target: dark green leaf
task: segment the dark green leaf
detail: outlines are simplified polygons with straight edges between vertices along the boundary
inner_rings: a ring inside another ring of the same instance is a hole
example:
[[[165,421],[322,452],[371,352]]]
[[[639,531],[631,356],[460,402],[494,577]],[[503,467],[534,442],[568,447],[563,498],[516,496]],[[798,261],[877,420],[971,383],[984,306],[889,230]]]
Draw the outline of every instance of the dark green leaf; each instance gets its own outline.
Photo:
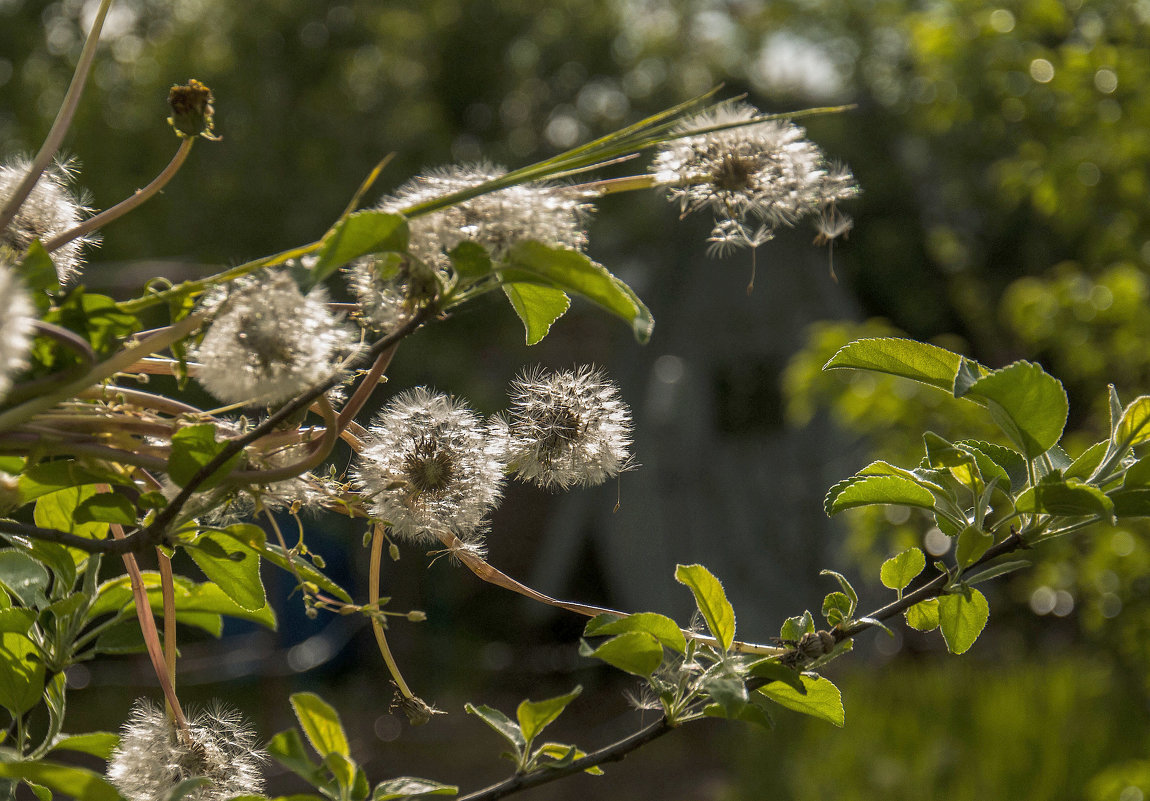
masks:
[[[914,481],[894,476],[872,476],[850,481],[843,486],[844,482],[835,485],[828,494],[824,505],[828,513],[832,515],[847,509],[876,504],[904,505],[930,509],[934,507],[935,499],[932,493]]]
[[[727,599],[721,583],[702,565],[677,565],[675,573],[676,580],[688,587],[693,593],[698,607],[712,634],[719,643],[722,651],[729,650],[734,639],[736,622],[733,608]]]
[[[74,518],[77,523],[88,523],[93,522],[116,523],[122,525],[134,525],[137,518],[136,510],[132,503],[127,497],[111,492],[100,492],[86,498],[77,505],[74,514]]]
[[[501,287],[524,326],[527,346],[537,344],[546,336],[554,322],[558,320],[569,308],[570,300],[563,291],[551,287],[528,283],[504,283]]]
[[[49,254],[39,240],[34,240],[28,248],[26,254],[17,267],[17,271],[24,286],[34,296],[42,296],[46,293],[53,294],[59,291],[60,287],[57,270]],[[41,313],[47,309],[47,299],[44,297],[44,307],[40,309]]]
[[[1027,458],[1035,458],[1042,455],[1059,441],[1068,416],[1068,400],[1062,384],[1036,364],[1021,361],[991,372],[969,386],[967,397],[985,402],[996,422]]]
[[[217,442],[215,438],[215,426],[209,423],[183,427],[172,436],[169,460],[169,475],[180,487],[184,487],[192,478],[227,446],[227,442]],[[237,453],[196,488],[199,492],[219,485],[242,457],[242,453]]]
[[[750,666],[747,672],[748,677],[762,678],[771,681],[780,681],[789,685],[801,694],[806,693],[806,686],[802,683],[800,673],[780,663],[776,659],[770,658],[760,661]]]
[[[0,610],[0,633],[7,632],[26,634],[38,618],[33,610],[20,607],[11,607]]]
[[[334,753],[350,759],[350,751],[348,741],[336,710],[314,693],[306,692],[293,694],[289,699],[297,718],[310,744],[322,758]]]
[[[632,631],[644,631],[655,637],[665,646],[679,653],[684,653],[686,646],[686,639],[681,629],[671,618],[655,613],[639,613],[623,617],[607,614],[597,616],[588,622],[584,632],[584,636],[607,636]]]
[[[787,684],[777,682],[759,688],[758,692],[775,702],[787,708],[831,723],[842,728],[845,722],[845,716],[840,692],[836,686],[826,678],[820,676],[802,675],[802,682],[806,689],[806,693],[800,693]]]
[[[88,754],[106,760],[120,740],[120,736],[111,732],[90,732],[82,734],[62,736],[57,739],[53,744],[50,751],[64,750]]]
[[[964,653],[972,646],[985,626],[989,616],[989,606],[984,596],[977,590],[971,589],[969,598],[963,593],[946,594],[939,599],[939,623],[949,651],[954,654]]]
[[[1043,513],[1065,516],[1101,516],[1108,519],[1115,514],[1114,503],[1107,495],[1094,486],[1086,484],[1077,479],[1063,480],[1059,473],[1050,473],[1034,487],[1029,488],[1019,495],[1016,501],[1016,510],[1026,513]]]
[[[536,702],[525,700],[520,703],[517,709],[517,720],[523,737],[529,746],[542,730],[557,718],[571,701],[578,697],[582,690],[581,686],[577,686],[574,690],[567,694]]]
[[[50,584],[50,574],[41,563],[27,554],[13,549],[0,550],[0,584],[10,593],[18,598],[25,607],[43,607],[47,605],[46,593]]]
[[[84,768],[42,761],[0,762],[0,777],[30,781],[50,789],[54,792],[79,801],[124,801],[119,793],[100,775]]]
[[[248,523],[238,523],[223,529],[224,533],[258,552],[262,558],[286,571],[292,571],[282,547],[266,542],[265,532],[258,526]],[[315,584],[324,591],[331,594],[347,603],[354,602],[349,593],[303,559],[293,559],[294,568],[304,580]]]
[[[500,268],[504,281],[512,283],[524,282],[537,284],[584,297],[629,323],[638,341],[645,342],[649,339],[654,323],[650,312],[629,287],[604,268],[577,251],[550,247],[538,242],[520,242],[512,247]]]
[[[340,221],[326,233],[312,269],[312,285],[320,283],[340,267],[360,257],[374,253],[406,251],[408,244],[408,226],[402,216],[375,210],[366,210],[351,214]]]
[[[465,239],[448,253],[454,270],[463,282],[467,283],[490,274],[494,270],[488,251],[479,243]]]
[[[198,538],[195,545],[187,549],[196,564],[204,574],[240,606],[249,611],[261,610],[266,604],[266,594],[260,576],[260,560],[255,551],[222,534],[206,534]]]
[[[497,709],[484,705],[476,706],[469,703],[465,705],[465,711],[478,717],[490,727],[508,741],[515,749],[517,754],[521,754],[526,747],[526,741],[521,730],[518,725]]]
[[[963,358],[959,355],[934,346],[912,340],[897,338],[875,338],[857,340],[843,347],[824,365],[823,369],[849,368],[873,371],[908,378],[949,392],[953,391],[956,376]]]
[[[598,659],[626,672],[648,678],[663,661],[663,646],[654,636],[642,631],[630,631],[610,639],[593,649],[584,641],[580,646],[580,655]]]
[[[67,459],[58,459],[53,461],[41,462],[28,467],[18,476],[18,488],[21,505],[47,494],[83,484],[132,484],[121,475],[111,470],[104,471]]]
[[[728,718],[736,718],[748,701],[748,693],[744,682],[737,678],[729,676],[709,676],[703,679],[701,689],[723,708]]]
[[[371,797],[373,801],[393,801],[413,797],[437,795],[458,795],[458,787],[430,780],[411,777],[399,777],[379,783],[375,788]]]
[[[118,349],[122,341],[141,329],[139,320],[133,315],[122,311],[111,297],[87,293],[83,286],[73,286],[60,306],[45,314],[43,319],[47,322],[62,326],[78,334],[89,342],[98,358],[106,358]]]
[[[923,601],[907,609],[904,615],[908,625],[917,630],[926,632],[931,631],[939,626],[939,603],[937,598],[932,598]]]
[[[1112,491],[1108,496],[1112,501],[1115,515],[1119,518],[1138,517],[1150,517],[1150,488],[1141,488],[1137,489],[1124,489]]]
[[[1146,456],[1135,462],[1126,469],[1123,479],[1123,487],[1129,489],[1150,486],[1150,456]]]
[[[282,732],[273,737],[266,747],[267,752],[271,757],[285,766],[314,786],[321,787],[328,783],[325,771],[309,757],[299,732],[293,728]]]
[[[884,586],[899,592],[901,598],[901,592],[925,569],[925,557],[922,551],[916,547],[912,547],[885,561],[880,569],[880,580]]]

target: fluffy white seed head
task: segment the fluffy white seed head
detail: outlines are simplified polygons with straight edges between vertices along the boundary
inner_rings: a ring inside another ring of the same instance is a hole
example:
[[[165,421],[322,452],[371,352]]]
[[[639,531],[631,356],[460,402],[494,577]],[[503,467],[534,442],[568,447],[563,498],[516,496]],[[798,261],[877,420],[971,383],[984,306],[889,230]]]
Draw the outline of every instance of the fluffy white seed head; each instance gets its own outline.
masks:
[[[586,193],[568,186],[548,183],[529,183],[487,193],[409,221],[410,253],[429,270],[440,273],[445,281],[451,266],[448,253],[465,240],[481,244],[495,262],[503,259],[512,246],[523,241],[539,241],[551,246],[582,250],[587,244],[586,224],[594,209]],[[420,299],[420,293],[428,291],[429,280],[401,267],[397,278],[380,276],[372,261],[367,260],[352,266],[351,284],[371,320],[381,329],[393,325],[398,313]],[[475,187],[505,174],[504,169],[485,164],[444,167],[406,182],[394,195],[384,198],[377,208],[397,214],[416,205]]]
[[[476,414],[454,398],[419,387],[399,394],[381,413],[370,429],[370,438],[353,473],[375,517],[388,522],[396,537],[429,546],[438,542],[438,533],[449,531],[465,543],[482,542],[485,515],[497,504],[502,492],[503,466],[498,445],[489,438],[486,427]]]
[[[44,172],[6,229],[0,232],[0,254],[15,258],[24,253],[34,240],[44,242],[75,227],[90,211],[83,200],[70,191],[71,176],[68,163],[61,163]],[[98,242],[98,237],[88,235],[74,239],[51,253],[60,283],[65,284],[78,274],[83,264],[82,251],[85,246]],[[10,164],[0,166],[0,206],[4,205],[27,173],[29,165],[26,161],[18,160]]]
[[[121,740],[110,759],[107,773],[108,781],[129,801],[153,801],[164,798],[181,781],[195,777],[207,777],[211,782],[183,796],[190,801],[223,801],[242,794],[261,794],[264,787],[259,766],[268,759],[263,751],[256,747],[256,736],[237,712],[218,706],[189,718],[191,744],[186,743],[160,707],[142,698],[136,702],[123,729]]]
[[[670,199],[678,203],[683,215],[710,209],[718,221],[710,239],[721,250],[737,247],[755,247],[766,240],[761,230],[789,226],[839,200],[855,196],[859,191],[850,170],[842,166],[828,163],[821,150],[806,138],[804,129],[789,122],[772,120],[753,123],[759,110],[745,104],[731,102],[683,122],[675,131],[686,136],[664,144],[655,157],[653,168],[658,182],[667,187]],[[693,135],[688,134],[707,128],[743,122],[747,125]]]
[[[34,309],[25,289],[20,283],[15,273],[0,256],[0,400],[6,395],[11,386],[13,377],[27,366],[34,319]]]
[[[337,362],[349,353],[354,345],[353,333],[328,309],[326,292],[319,286],[304,296],[287,273],[269,272],[240,280],[228,291],[220,289],[205,301],[205,308],[215,308],[215,319],[193,357],[201,364],[195,375],[208,391],[224,403],[277,404],[331,377],[338,369]]]
[[[577,484],[587,486],[600,484],[627,469],[631,461],[632,428],[630,410],[619,397],[618,388],[598,370],[585,366],[574,370],[549,373],[541,369],[530,370],[514,380],[511,389],[511,406],[508,419],[507,462],[520,478],[533,482],[542,487],[566,489]]]

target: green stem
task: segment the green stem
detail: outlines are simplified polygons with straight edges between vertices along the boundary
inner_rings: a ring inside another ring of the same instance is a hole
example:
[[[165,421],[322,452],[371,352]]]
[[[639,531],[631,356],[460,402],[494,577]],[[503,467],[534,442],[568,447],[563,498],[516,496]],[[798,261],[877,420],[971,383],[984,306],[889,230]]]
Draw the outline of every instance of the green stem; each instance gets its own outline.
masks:
[[[56,118],[39,151],[33,160],[25,176],[0,211],[0,231],[6,229],[58,151],[70,126],[84,89],[96,52],[101,30],[112,0],[101,0],[81,53],[69,87]]]
[[[382,657],[400,692],[407,700],[415,697],[403,677],[387,643],[384,627],[376,615],[371,615],[371,622],[374,635]],[[369,565],[369,603],[372,608],[377,608],[380,598],[379,588],[384,537],[382,524],[375,524],[373,534],[372,547]]]

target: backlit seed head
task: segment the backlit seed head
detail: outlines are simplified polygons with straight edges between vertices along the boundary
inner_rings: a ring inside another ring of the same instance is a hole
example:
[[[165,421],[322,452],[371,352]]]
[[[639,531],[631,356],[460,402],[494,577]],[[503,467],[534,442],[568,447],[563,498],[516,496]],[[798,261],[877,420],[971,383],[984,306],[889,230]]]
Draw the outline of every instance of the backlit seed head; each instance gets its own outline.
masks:
[[[630,467],[631,425],[630,409],[619,398],[618,388],[599,371],[587,366],[574,370],[549,373],[541,369],[528,371],[514,381],[511,390],[511,406],[507,422],[506,458],[509,466],[521,478],[545,487],[566,489],[574,485],[598,485]]]
[[[0,256],[0,400],[6,395],[11,386],[13,377],[27,367],[34,320],[34,308],[24,288],[20,283],[15,273]]]
[[[0,257],[16,261],[24,254],[33,241],[45,242],[75,227],[90,211],[84,199],[74,194],[70,188],[72,176],[70,163],[63,162],[44,172],[5,230],[0,231]],[[87,235],[73,240],[51,252],[60,284],[65,284],[78,275],[83,264],[82,251],[85,246],[97,244],[99,237]],[[0,166],[0,206],[4,205],[28,172],[30,164],[22,159]]]

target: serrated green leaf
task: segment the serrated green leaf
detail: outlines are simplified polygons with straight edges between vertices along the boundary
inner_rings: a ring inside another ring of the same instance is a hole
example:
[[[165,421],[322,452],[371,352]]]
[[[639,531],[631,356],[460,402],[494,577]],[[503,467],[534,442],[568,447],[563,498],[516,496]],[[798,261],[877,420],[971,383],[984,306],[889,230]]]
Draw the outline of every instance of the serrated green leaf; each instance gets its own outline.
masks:
[[[299,732],[293,728],[282,732],[273,737],[266,747],[266,751],[273,758],[314,786],[319,787],[330,784],[321,765],[314,762],[309,756]]]
[[[380,783],[375,787],[371,797],[373,801],[395,801],[399,799],[427,796],[458,795],[458,787],[434,781],[412,777],[398,777]]]
[[[288,572],[297,571],[302,579],[315,584],[324,591],[331,594],[347,603],[354,603],[349,593],[305,560],[296,558],[289,564],[282,547],[267,542],[265,532],[258,526],[248,523],[238,523],[221,530],[224,534],[237,540],[258,553],[261,558]]]
[[[1059,474],[1053,473],[1048,475],[1035,486],[1027,489],[1017,497],[1015,504],[1017,511],[1027,513],[1043,513],[1065,516],[1075,516],[1098,515],[1108,519],[1115,514],[1114,502],[1104,493],[1096,487],[1084,483],[1077,479],[1063,480]]]
[[[960,567],[965,568],[977,561],[993,544],[994,539],[992,535],[975,526],[966,526],[958,536],[955,553],[956,562]]]
[[[465,707],[465,711],[478,717],[491,728],[507,740],[515,749],[517,755],[521,755],[526,747],[526,741],[519,726],[499,710],[485,705],[478,706],[468,703]]]
[[[74,518],[77,523],[89,523],[93,522],[114,523],[122,525],[135,525],[137,517],[136,509],[127,497],[111,492],[98,492],[86,498],[77,505],[74,514]]]
[[[880,569],[880,580],[883,585],[890,589],[896,590],[900,594],[925,568],[925,557],[922,551],[916,547],[912,547],[885,561]]]
[[[22,779],[48,788],[54,792],[79,801],[124,801],[119,793],[100,775],[84,768],[42,761],[17,761],[15,762],[0,762],[0,777],[11,779]]]
[[[249,610],[240,606],[217,586],[210,582],[197,583],[183,576],[175,575],[173,583],[177,612],[177,620],[183,620],[185,615],[195,613],[220,614],[252,621],[273,630],[277,627],[274,611],[267,605],[255,610]],[[90,618],[94,619],[105,614],[112,614],[135,607],[128,577],[122,576],[103,583],[99,587],[96,600],[88,613]],[[141,577],[153,612],[163,615],[163,607],[160,575],[155,571],[142,571]]]
[[[1140,459],[1128,467],[1124,473],[1122,487],[1128,489],[1135,489],[1150,486],[1150,455]]]
[[[407,223],[401,215],[375,210],[367,210],[353,213],[342,219],[325,234],[322,245],[317,253],[317,260],[312,269],[312,285],[320,283],[340,267],[356,259],[373,253],[406,251],[409,236]]]
[[[605,636],[619,634],[629,631],[644,631],[658,639],[663,645],[679,653],[683,653],[686,648],[686,640],[682,630],[671,618],[655,613],[638,613],[622,617],[609,614],[599,615],[589,621],[584,631],[584,636]]]
[[[931,492],[913,481],[904,478],[892,476],[871,476],[852,481],[837,491],[832,498],[828,492],[826,507],[830,516],[844,510],[868,505],[881,504],[902,505],[930,509],[934,508],[935,498]]]
[[[664,653],[662,644],[653,636],[643,631],[632,631],[615,636],[594,649],[584,641],[580,646],[580,655],[598,659],[626,672],[648,678],[662,662]]]
[[[699,610],[713,635],[718,641],[723,651],[729,650],[734,639],[736,624],[734,611],[726,596],[721,583],[703,565],[676,565],[675,579],[688,587],[694,595]]]
[[[805,611],[802,616],[790,617],[785,621],[780,630],[780,640],[797,642],[805,633],[813,633],[816,629],[813,617],[809,611]]]
[[[1123,411],[1116,430],[1114,438],[1115,445],[1123,452],[1125,448],[1137,445],[1150,439],[1150,395],[1143,395],[1131,402]]]
[[[551,327],[570,307],[570,299],[563,291],[555,288],[528,283],[503,283],[502,288],[512,307],[524,325],[527,346],[537,344],[548,334]]]
[[[215,441],[216,427],[211,423],[183,427],[171,437],[171,449],[168,466],[170,478],[182,488],[204,467],[223,451],[228,443]],[[197,487],[197,491],[207,490],[220,484],[242,457],[242,453],[237,453]]]
[[[823,369],[851,368],[883,373],[911,379],[948,392],[953,392],[956,375],[963,357],[935,346],[907,339],[897,338],[875,338],[857,340],[844,346],[824,365]]]
[[[852,615],[858,603],[858,597],[856,592],[851,584],[844,575],[836,571],[825,569],[820,571],[819,576],[830,576],[836,579],[842,589],[842,591],[849,600],[850,608],[849,614]]]
[[[98,492],[93,485],[81,485],[42,495],[36,500],[33,512],[34,521],[37,526],[60,530],[80,536],[96,539],[103,538],[109,530],[108,524],[103,522],[84,523],[77,520],[75,513],[80,504]]]
[[[756,690],[776,703],[794,711],[820,719],[841,727],[845,724],[845,715],[840,692],[836,686],[826,678],[819,676],[803,675],[801,679],[806,691],[805,695],[784,683],[772,683]]]
[[[512,246],[499,269],[505,282],[514,283],[526,282],[561,290],[570,295],[582,296],[629,323],[637,340],[644,343],[649,339],[654,323],[649,310],[629,287],[605,269],[578,251],[549,247],[539,242],[527,241]]]
[[[0,705],[16,716],[22,715],[39,704],[44,690],[45,671],[41,655],[35,644],[23,633],[8,632],[0,634]]]
[[[972,463],[975,458],[969,453],[960,449],[950,442],[933,432],[927,431],[923,436],[927,460],[930,466],[937,469],[942,468],[951,468]]]
[[[574,690],[567,694],[536,702],[525,700],[520,703],[517,709],[517,718],[520,730],[528,748],[542,730],[556,719],[573,700],[579,696],[582,690],[581,686],[576,686]]]
[[[910,607],[904,614],[907,623],[910,627],[920,631],[927,632],[931,631],[939,626],[939,603],[937,598],[930,598]]]
[[[962,654],[972,646],[987,623],[989,616],[989,604],[980,591],[971,588],[969,598],[963,593],[946,594],[939,599],[939,624],[949,651],[954,654]]]
[[[1084,451],[1080,456],[1075,459],[1063,474],[1065,478],[1077,478],[1084,481],[1089,478],[1101,463],[1107,452],[1109,445],[1109,440],[1102,440]]]
[[[61,736],[57,738],[48,752],[63,750],[88,754],[105,760],[109,758],[112,752],[120,740],[120,735],[110,732],[91,732],[82,734]]]
[[[1068,400],[1061,382],[1048,374],[1039,365],[1020,361],[991,372],[971,385],[965,397],[985,402],[994,420],[1027,458],[1037,458],[1058,443],[1066,423],[1068,412]]]
[[[255,551],[239,543],[233,538],[220,534],[206,534],[197,539],[195,546],[187,548],[193,560],[203,573],[240,606],[249,611],[261,610],[267,603],[266,594],[260,575],[260,560]]]
[[[851,619],[853,611],[851,601],[845,593],[835,591],[825,596],[822,606],[822,614],[832,628]]]
[[[789,685],[801,694],[807,690],[801,679],[801,674],[797,671],[782,664],[773,658],[767,658],[751,665],[747,671],[747,676],[765,679],[769,681],[779,681]]]
[[[348,741],[336,710],[314,693],[305,692],[292,694],[289,700],[302,729],[310,744],[321,757],[325,758],[330,754],[338,754],[350,760],[350,751]]]

